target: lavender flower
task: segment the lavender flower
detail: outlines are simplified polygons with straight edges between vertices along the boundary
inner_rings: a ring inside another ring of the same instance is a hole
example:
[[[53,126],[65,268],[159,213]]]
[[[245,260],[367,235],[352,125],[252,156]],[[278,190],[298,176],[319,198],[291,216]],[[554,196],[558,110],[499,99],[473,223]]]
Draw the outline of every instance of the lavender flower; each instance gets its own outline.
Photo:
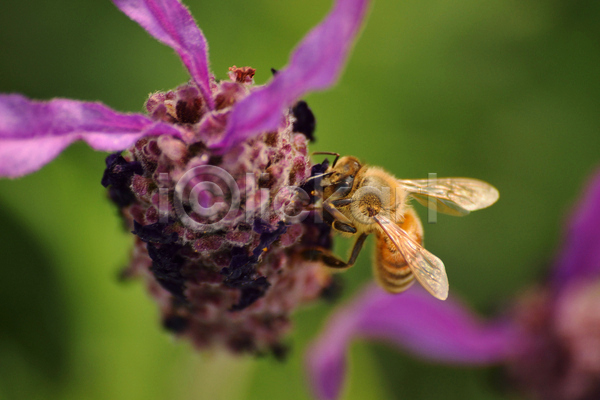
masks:
[[[311,166],[306,145],[314,127],[314,118],[305,103],[297,101],[307,92],[327,88],[336,82],[367,10],[368,0],[338,0],[329,15],[305,37],[292,54],[288,65],[262,87],[253,86],[254,69],[231,67],[227,81],[219,81],[209,72],[206,40],[186,8],[176,0],[113,0],[117,7],[157,39],[177,51],[192,79],[174,90],[152,94],[146,103],[147,115],[118,113],[101,104],[59,99],[44,102],[34,101],[17,94],[0,95],[0,176],[15,178],[38,170],[74,141],[83,140],[96,150],[117,152],[107,157],[103,182],[128,227],[136,236],[131,264],[123,275],[142,277],[159,305],[166,329],[188,338],[199,348],[220,345],[234,352],[280,352],[282,336],[289,328],[289,315],[299,305],[314,299],[329,285],[331,279],[318,263],[305,261],[298,253],[304,244],[330,245],[328,229],[290,217],[306,204],[289,187],[297,187],[323,166]]]
[[[419,356],[448,363],[479,365],[502,364],[512,385],[533,399],[556,400],[583,400],[600,398],[600,255],[600,171],[593,179],[571,218],[561,251],[555,262],[550,279],[544,283],[529,289],[526,294],[514,300],[509,313],[493,321],[483,322],[452,297],[446,302],[436,301],[422,291],[414,290],[398,296],[389,295],[374,287],[369,287],[356,299],[335,314],[319,339],[312,345],[307,358],[308,372],[317,397],[321,399],[336,399],[343,385],[346,361],[345,353],[351,340],[358,338],[386,341]]]

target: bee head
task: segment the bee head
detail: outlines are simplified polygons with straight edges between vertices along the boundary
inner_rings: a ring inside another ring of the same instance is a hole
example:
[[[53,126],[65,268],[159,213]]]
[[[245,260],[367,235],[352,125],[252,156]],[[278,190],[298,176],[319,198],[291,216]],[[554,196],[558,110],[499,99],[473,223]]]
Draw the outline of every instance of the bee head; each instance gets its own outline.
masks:
[[[361,168],[362,166],[357,158],[352,156],[344,156],[339,159],[337,163],[331,167],[328,173],[332,174],[326,178],[327,180],[326,185],[336,185],[348,179],[353,180],[353,179]]]

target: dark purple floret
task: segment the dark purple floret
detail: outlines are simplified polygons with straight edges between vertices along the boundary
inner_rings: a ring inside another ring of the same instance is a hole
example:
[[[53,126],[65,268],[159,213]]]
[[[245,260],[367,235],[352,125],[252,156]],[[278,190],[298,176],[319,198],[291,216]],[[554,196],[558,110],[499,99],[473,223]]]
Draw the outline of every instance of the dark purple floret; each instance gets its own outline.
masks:
[[[227,286],[239,288],[244,284],[252,282],[256,276],[256,262],[254,258],[243,255],[239,255],[233,257],[229,268],[223,268],[220,273],[225,276],[224,282]],[[240,249],[245,250],[242,248],[235,248]]]
[[[301,100],[292,108],[292,113],[296,119],[293,124],[293,131],[304,134],[308,140],[312,142],[315,140],[314,133],[316,125],[316,121],[315,117],[313,113],[305,101]]]
[[[316,164],[311,167],[311,177],[325,173],[329,167],[329,160],[324,158],[323,162]]]
[[[236,250],[237,254],[232,257],[232,261],[229,268],[224,268],[221,273],[225,276],[224,284],[230,287],[240,289],[241,295],[239,302],[230,308],[233,311],[241,310],[247,307],[263,296],[270,285],[266,278],[262,276],[257,277],[256,265],[261,255],[268,250],[270,246],[286,232],[287,228],[285,224],[280,221],[277,228],[273,230],[270,225],[260,220],[255,220],[254,229],[257,233],[261,233],[259,244],[255,248],[250,257],[240,253],[244,250]]]
[[[302,244],[306,247],[310,248],[319,247],[327,249],[331,249],[333,243],[331,229],[331,224],[326,220],[322,224],[321,220],[324,218],[327,220],[328,214],[322,215],[318,211],[314,211],[304,220],[305,234],[302,239]],[[315,204],[321,197],[321,193],[322,189],[321,184],[322,176],[327,170],[329,166],[329,162],[326,158],[322,163],[316,164],[311,167],[311,173],[310,177],[301,187],[309,196],[310,200],[310,204]]]
[[[312,111],[304,100],[300,100],[293,106],[291,110],[291,114],[297,119],[294,121],[292,130],[295,132],[304,134],[309,141],[312,142],[315,140],[314,133],[316,126],[316,119]],[[271,68],[271,71],[274,77],[278,72],[278,70],[274,68]]]
[[[252,227],[255,232],[260,234],[267,233],[273,230],[272,226],[267,222],[261,219],[255,219]]]
[[[242,310],[254,303],[257,300],[265,295],[265,293],[270,286],[269,282],[267,281],[265,277],[260,277],[249,282],[245,280],[241,280],[238,285],[231,284],[230,288],[231,287],[237,288],[241,290],[241,294],[239,302],[232,306],[230,310],[233,311],[237,311]]]
[[[131,190],[131,181],[134,174],[141,175],[144,173],[142,166],[139,162],[128,162],[122,157],[120,152],[109,155],[106,159],[106,166],[101,183],[105,188],[109,188],[109,197],[120,207],[124,207],[129,205],[135,201],[135,196]]]
[[[329,166],[329,162],[326,158],[322,163],[313,165],[311,168],[311,174],[309,178],[301,185],[301,189],[309,195],[310,204],[315,204],[317,200],[321,198],[320,192],[322,191],[321,183],[322,179],[322,175],[326,172]]]
[[[142,241],[163,244],[167,244],[176,242],[178,238],[178,233],[171,231],[170,232],[166,229],[173,223],[167,223],[157,222],[153,224],[143,226],[134,219],[134,228],[132,232],[139,237]]]
[[[169,331],[174,333],[179,334],[183,333],[189,326],[189,319],[176,315],[172,315],[164,318],[163,321],[163,327]]]
[[[178,299],[185,300],[185,296],[184,292],[185,286],[185,279],[182,274],[181,270],[183,266],[184,260],[179,254],[182,246],[175,244],[168,244],[156,245],[152,243],[147,244],[148,253],[152,261],[151,271],[160,285]]]
[[[262,253],[268,250],[269,247],[286,232],[287,228],[284,222],[280,221],[278,223],[278,227],[274,230],[266,230],[265,226],[270,227],[267,225],[263,225],[257,220],[258,224],[255,224],[255,231],[261,234],[259,243],[253,251],[253,255],[252,262],[256,262],[259,258]]]
[[[229,276],[233,274],[228,271],[235,271],[240,269],[246,265],[252,263],[252,259],[247,253],[246,249],[243,247],[234,247],[230,252],[232,256],[231,261],[228,268],[222,268],[222,274]]]

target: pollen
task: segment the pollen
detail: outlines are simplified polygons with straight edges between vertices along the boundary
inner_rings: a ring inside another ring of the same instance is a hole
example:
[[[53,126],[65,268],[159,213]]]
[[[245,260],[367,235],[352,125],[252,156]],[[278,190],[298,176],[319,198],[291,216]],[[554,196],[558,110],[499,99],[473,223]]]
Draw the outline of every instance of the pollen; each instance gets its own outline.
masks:
[[[239,68],[235,66],[229,68],[230,74],[229,72],[230,79],[239,83],[253,83],[253,78],[255,74],[256,70],[253,68],[247,66],[245,67]]]

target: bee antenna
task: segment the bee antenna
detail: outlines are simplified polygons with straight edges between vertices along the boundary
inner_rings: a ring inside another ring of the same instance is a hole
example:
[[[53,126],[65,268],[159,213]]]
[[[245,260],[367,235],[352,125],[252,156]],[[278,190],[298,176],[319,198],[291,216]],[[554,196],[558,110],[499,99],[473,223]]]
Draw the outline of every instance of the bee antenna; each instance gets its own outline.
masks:
[[[335,166],[340,156],[340,154],[335,152],[315,152],[311,154],[314,155],[332,155],[336,156],[332,164],[332,167],[336,167]]]
[[[329,176],[333,174],[333,171],[325,173],[324,173],[317,175],[311,177],[307,179],[304,183],[307,183],[312,180],[317,178],[321,178],[327,176]]]

